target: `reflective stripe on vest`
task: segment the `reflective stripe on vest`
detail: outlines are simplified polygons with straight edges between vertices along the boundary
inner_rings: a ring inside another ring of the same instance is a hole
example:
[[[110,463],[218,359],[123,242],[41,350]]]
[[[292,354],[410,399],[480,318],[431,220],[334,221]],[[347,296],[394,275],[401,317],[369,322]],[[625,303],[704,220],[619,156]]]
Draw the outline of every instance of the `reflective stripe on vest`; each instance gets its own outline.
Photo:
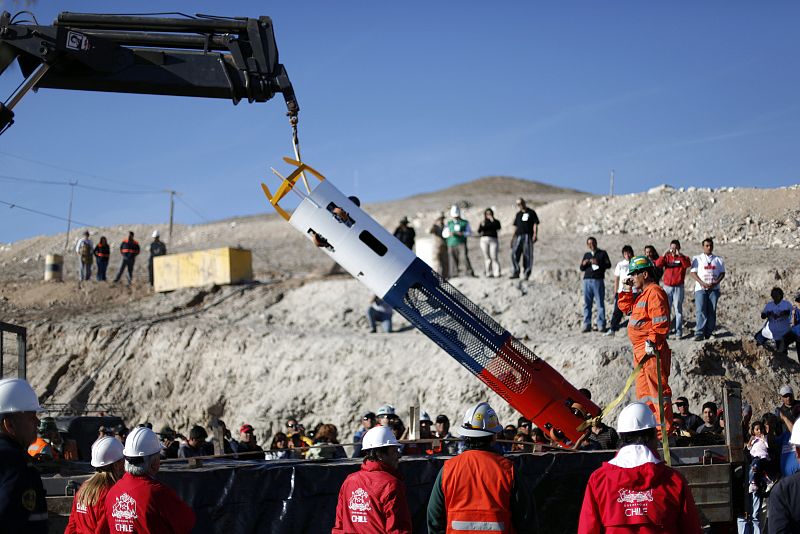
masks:
[[[452,521],[451,524],[452,529],[458,531],[471,531],[494,532],[504,532],[504,524],[501,522],[488,522],[466,521]]]

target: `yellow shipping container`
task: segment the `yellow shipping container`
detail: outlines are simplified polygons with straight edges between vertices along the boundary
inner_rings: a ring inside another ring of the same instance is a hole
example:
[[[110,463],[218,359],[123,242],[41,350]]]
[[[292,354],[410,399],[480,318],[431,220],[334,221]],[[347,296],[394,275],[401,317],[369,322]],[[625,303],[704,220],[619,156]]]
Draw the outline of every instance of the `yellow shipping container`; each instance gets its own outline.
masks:
[[[218,285],[235,283],[252,279],[252,255],[250,250],[230,247],[175,254],[171,254],[154,258],[154,287],[157,292],[164,292],[182,288],[199,287],[214,284]]]

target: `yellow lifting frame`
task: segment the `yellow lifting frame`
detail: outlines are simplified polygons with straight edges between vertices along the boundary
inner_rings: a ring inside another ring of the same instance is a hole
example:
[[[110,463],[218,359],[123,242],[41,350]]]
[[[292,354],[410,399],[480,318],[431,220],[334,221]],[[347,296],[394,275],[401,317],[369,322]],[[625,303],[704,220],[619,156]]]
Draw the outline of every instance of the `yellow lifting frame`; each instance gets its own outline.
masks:
[[[279,206],[279,202],[293,189],[296,183],[303,173],[307,171],[319,179],[320,182],[326,179],[324,176],[313,168],[303,163],[285,156],[282,160],[291,165],[297,167],[291,174],[284,179],[274,195],[271,194],[266,184],[261,183],[262,189],[269,201],[279,215],[280,214],[287,222],[290,218],[290,216],[285,210]]]

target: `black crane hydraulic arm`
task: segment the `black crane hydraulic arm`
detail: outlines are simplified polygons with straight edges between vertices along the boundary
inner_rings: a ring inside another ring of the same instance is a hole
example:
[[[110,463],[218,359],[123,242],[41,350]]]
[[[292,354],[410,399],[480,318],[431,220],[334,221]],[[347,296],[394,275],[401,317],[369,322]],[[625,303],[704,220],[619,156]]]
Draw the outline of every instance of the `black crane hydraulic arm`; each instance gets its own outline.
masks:
[[[0,134],[13,123],[13,108],[30,89],[46,88],[232,99],[234,105],[245,98],[249,102],[265,102],[280,92],[285,100],[292,125],[296,125],[299,108],[285,68],[280,62],[270,17],[248,18],[220,18],[202,15],[191,18],[89,14],[62,12],[51,26],[16,22],[9,12],[0,13],[0,75],[16,59],[26,80],[5,103],[0,103]]]

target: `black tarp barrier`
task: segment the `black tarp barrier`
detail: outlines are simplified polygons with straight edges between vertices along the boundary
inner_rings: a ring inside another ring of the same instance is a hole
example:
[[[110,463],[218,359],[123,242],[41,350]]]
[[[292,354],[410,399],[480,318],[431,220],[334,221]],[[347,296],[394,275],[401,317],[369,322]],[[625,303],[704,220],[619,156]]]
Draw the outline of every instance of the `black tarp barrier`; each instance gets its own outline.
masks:
[[[193,532],[235,534],[256,533],[291,534],[300,533],[329,533],[333,525],[339,490],[345,477],[360,468],[360,460],[346,460],[327,462],[289,460],[267,461],[230,461],[212,460],[201,467],[190,469],[185,464],[165,463],[157,478],[176,490],[197,514],[197,524]],[[514,454],[508,456],[516,465],[519,478],[529,489],[535,500],[540,532],[555,534],[575,532],[586,483],[591,473],[614,455],[614,451],[593,453],[576,453]],[[425,518],[428,500],[434,481],[446,457],[408,457],[401,461],[400,470],[407,488],[408,501],[416,533],[427,533]]]

